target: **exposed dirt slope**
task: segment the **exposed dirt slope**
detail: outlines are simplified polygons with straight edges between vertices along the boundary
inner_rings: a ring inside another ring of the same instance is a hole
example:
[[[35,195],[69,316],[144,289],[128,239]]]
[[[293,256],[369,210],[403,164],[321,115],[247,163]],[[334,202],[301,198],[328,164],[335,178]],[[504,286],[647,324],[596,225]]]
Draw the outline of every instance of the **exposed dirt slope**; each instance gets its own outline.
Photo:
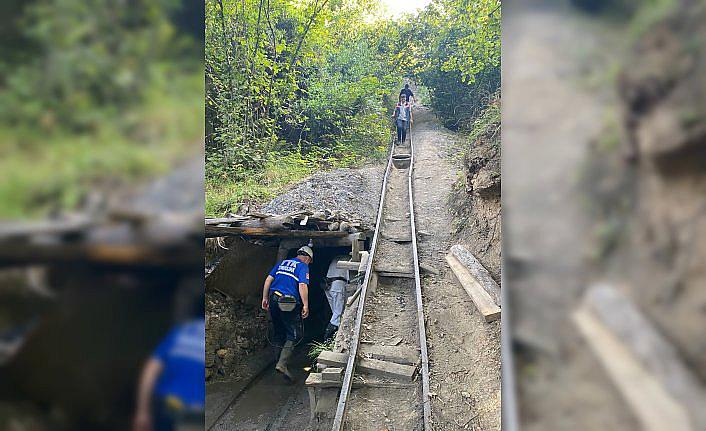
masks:
[[[571,314],[591,278],[592,264],[587,258],[593,245],[590,219],[578,183],[590,143],[599,133],[604,119],[604,109],[610,107],[610,87],[602,85],[590,92],[576,82],[581,72],[576,65],[579,52],[591,59],[586,62],[592,66],[598,64],[594,52],[613,50],[618,44],[606,42],[610,34],[562,11],[517,2],[504,9],[504,32],[503,67],[514,72],[503,77],[503,140],[502,144],[504,237],[505,285],[512,303],[511,320],[515,345],[520,417],[523,430],[572,429],[605,429],[636,430],[638,426],[628,407],[571,320]]]
[[[452,218],[449,205],[449,198],[460,167],[454,154],[459,146],[458,136],[443,128],[428,110],[421,108],[416,112],[413,134],[415,145],[415,196],[417,229],[431,234],[422,236],[419,243],[420,263],[426,263],[440,270],[440,275],[423,274],[422,284],[430,362],[430,391],[436,394],[432,399],[432,422],[435,430],[457,430],[468,429],[488,431],[500,430],[500,321],[486,323],[445,263],[445,255],[456,242],[453,238]],[[478,220],[484,224],[488,220]]]
[[[500,100],[497,95],[490,105],[476,121],[470,142],[462,144],[460,151],[464,151],[463,162],[463,173],[454,185],[454,189],[450,197],[450,204],[454,217],[455,239],[470,250],[489,271],[496,282],[500,283],[501,269],[501,202],[500,115]]]

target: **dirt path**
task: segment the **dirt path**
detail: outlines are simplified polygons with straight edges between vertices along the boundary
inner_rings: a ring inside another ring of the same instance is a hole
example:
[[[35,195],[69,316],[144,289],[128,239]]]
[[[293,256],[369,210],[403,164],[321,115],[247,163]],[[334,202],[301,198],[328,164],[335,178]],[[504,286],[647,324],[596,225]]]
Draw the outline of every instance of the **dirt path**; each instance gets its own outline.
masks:
[[[432,421],[435,430],[458,430],[467,429],[488,431],[500,430],[500,321],[486,323],[466,294],[456,281],[444,258],[452,243],[452,220],[448,210],[448,199],[459,168],[453,157],[456,152],[456,136],[441,126],[430,111],[424,108],[417,108],[413,133],[415,148],[415,212],[418,230],[432,234],[422,236],[418,246],[421,263],[429,264],[441,270],[439,275],[423,274],[422,283],[430,363],[430,391],[437,394],[432,399]]]

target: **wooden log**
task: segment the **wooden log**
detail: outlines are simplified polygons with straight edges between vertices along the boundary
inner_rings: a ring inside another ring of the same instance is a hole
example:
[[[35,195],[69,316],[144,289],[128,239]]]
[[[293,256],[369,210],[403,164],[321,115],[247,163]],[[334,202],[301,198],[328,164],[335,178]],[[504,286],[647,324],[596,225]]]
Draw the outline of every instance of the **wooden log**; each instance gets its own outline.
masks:
[[[446,259],[459,282],[476,306],[479,311],[484,317],[487,322],[491,322],[500,318],[501,310],[499,306],[494,302],[492,298],[483,288],[480,284],[471,274],[466,267],[457,260],[453,255],[449,254]]]
[[[251,219],[246,216],[232,216],[234,217],[214,218],[205,218],[205,225],[211,225],[226,224],[242,222]]]
[[[285,229],[290,227],[293,223],[293,218],[289,216],[283,215],[278,215],[276,216],[270,216],[258,218],[253,218],[238,223],[238,226],[243,227],[261,228],[278,229]]]
[[[473,254],[464,247],[460,245],[453,245],[450,251],[459,262],[462,263],[479,283],[483,289],[487,292],[498,306],[502,306],[501,299],[500,288],[487,270],[476,258]]]
[[[343,232],[296,230],[275,229],[264,227],[225,226],[205,226],[205,234],[207,238],[226,236],[247,236],[255,238],[342,238],[347,236],[347,233]]]
[[[80,216],[73,217],[61,220],[46,220],[34,222],[4,222],[0,223],[0,241],[21,237],[25,237],[43,234],[64,235],[79,233],[93,226],[95,222],[86,217]]]
[[[203,255],[201,249],[195,246],[189,246],[173,247],[168,249],[140,244],[32,244],[23,242],[0,247],[0,266],[6,266],[30,264],[58,264],[62,263],[71,264],[79,263],[121,267],[165,267],[189,269],[199,260],[203,261]]]
[[[387,377],[396,378],[401,378],[407,380],[412,380],[417,368],[409,365],[404,365],[375,359],[359,358],[356,369],[366,373]],[[339,353],[328,351],[322,351],[317,359],[320,362],[330,366],[346,368],[348,355],[344,353]]]
[[[394,273],[401,273],[405,274],[410,273],[414,274],[414,270],[412,268],[400,266],[394,266],[377,263],[375,266],[375,271],[379,272]]]
[[[407,243],[412,241],[411,235],[407,234],[408,235],[394,235],[382,234],[382,238],[389,241],[400,243]]]
[[[587,289],[581,305],[572,316],[574,321],[645,429],[650,430],[664,429],[677,430],[706,429],[706,394],[698,379],[683,362],[675,349],[625,295],[611,285],[599,284]]]

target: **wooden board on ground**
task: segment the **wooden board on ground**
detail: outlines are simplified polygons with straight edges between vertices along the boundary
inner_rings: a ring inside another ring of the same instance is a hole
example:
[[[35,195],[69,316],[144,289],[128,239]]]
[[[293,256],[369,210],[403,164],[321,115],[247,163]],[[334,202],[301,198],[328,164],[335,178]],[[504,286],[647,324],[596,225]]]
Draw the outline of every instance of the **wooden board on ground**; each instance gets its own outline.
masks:
[[[607,284],[597,284],[587,290],[580,308],[574,315],[573,319],[616,384],[643,424],[644,429],[706,429],[706,392],[695,375],[682,360],[677,351],[629,299],[619,289]]]
[[[407,243],[412,241],[411,235],[409,234],[400,234],[396,235],[394,234],[390,235],[386,234],[382,234],[382,238],[389,241],[400,243]]]
[[[360,358],[356,367],[358,371],[380,376],[412,380],[416,370],[415,366],[405,365],[374,359]],[[346,368],[348,355],[343,353],[339,353],[328,351],[322,351],[317,360],[321,363],[331,366]]]
[[[641,429],[648,431],[670,430],[677,431],[693,431],[686,410],[668,394],[654,376],[647,372],[613,333],[587,308],[583,307],[573,314],[573,320],[588,341],[604,367],[642,425]]]
[[[360,346],[361,354],[366,357],[398,363],[400,364],[415,365],[420,361],[420,354],[418,349],[412,347],[404,346],[367,345]]]
[[[452,254],[448,254],[446,259],[461,285],[467,293],[487,322],[491,322],[500,318],[501,312],[500,308],[472,275],[465,266],[458,261]]]
[[[415,387],[417,383],[411,382],[407,383],[403,382],[389,381],[381,381],[368,377],[363,381],[358,378],[355,378],[352,384],[352,388],[361,388],[365,387],[372,388],[408,388]],[[317,388],[339,388],[342,386],[342,382],[324,381],[322,378],[321,373],[310,373],[305,382],[305,385],[310,388],[316,387]]]
[[[451,253],[460,263],[464,265],[471,274],[478,282],[483,289],[488,293],[496,304],[501,307],[502,306],[500,288],[487,270],[477,259],[473,254],[464,247],[460,245],[455,245],[450,248]]]

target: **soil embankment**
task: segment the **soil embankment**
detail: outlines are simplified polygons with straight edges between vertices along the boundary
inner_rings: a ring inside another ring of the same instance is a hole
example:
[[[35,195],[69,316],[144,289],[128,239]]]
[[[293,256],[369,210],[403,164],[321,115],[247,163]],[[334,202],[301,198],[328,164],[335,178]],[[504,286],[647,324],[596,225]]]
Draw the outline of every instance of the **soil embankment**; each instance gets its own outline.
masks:
[[[432,419],[435,429],[444,430],[477,429],[482,430],[500,430],[500,321],[486,323],[447,265],[444,258],[452,245],[458,242],[454,235],[451,201],[452,189],[459,176],[458,150],[460,137],[445,129],[438,123],[431,112],[420,108],[415,116],[413,135],[415,146],[415,210],[418,232],[425,232],[418,245],[421,264],[428,264],[440,270],[440,275],[428,274],[422,275],[422,284],[430,363],[430,391],[434,394],[432,398]],[[493,224],[493,220],[475,212],[474,224],[467,230],[476,233],[462,242],[475,252],[479,234],[473,226]],[[493,258],[484,258],[483,263],[496,275],[499,271],[499,254]],[[499,203],[498,209],[489,212],[498,217]],[[499,230],[493,240],[499,243]]]

